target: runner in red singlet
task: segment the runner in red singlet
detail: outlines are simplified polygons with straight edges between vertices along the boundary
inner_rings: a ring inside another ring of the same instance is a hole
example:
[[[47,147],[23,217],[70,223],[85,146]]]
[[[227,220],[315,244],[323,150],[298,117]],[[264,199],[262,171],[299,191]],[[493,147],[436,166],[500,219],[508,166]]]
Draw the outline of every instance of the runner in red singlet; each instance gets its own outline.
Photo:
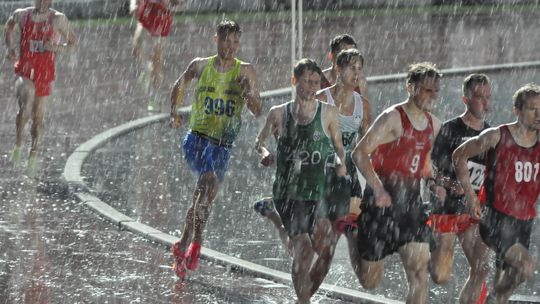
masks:
[[[16,91],[19,108],[16,120],[16,144],[10,155],[10,160],[16,163],[20,160],[22,151],[24,127],[29,118],[28,112],[31,112],[32,124],[31,129],[32,143],[28,161],[28,165],[31,169],[35,169],[40,136],[42,132],[46,104],[52,91],[52,85],[55,78],[55,54],[73,49],[77,38],[70,29],[68,20],[64,14],[50,8],[53,0],[35,0],[35,6],[15,10],[6,23],[6,33],[5,39],[8,51],[7,58],[14,63],[16,78]],[[15,44],[14,33],[16,26],[20,29],[21,34],[19,45]],[[65,43],[60,41],[65,39]]]
[[[141,78],[149,95],[148,106],[148,111],[154,111],[159,110],[160,106],[158,94],[162,79],[162,74],[163,50],[166,37],[169,35],[173,20],[173,9],[175,5],[179,4],[179,0],[130,0],[130,13],[136,15],[138,23],[133,38],[133,49],[132,53],[135,58],[142,66]],[[145,48],[143,47],[144,42],[148,42],[151,46],[151,63],[147,63]],[[147,82],[146,75],[148,71],[150,74],[150,78]]]
[[[357,245],[357,260],[353,262],[355,271],[363,288],[372,289],[378,286],[382,279],[385,257],[395,252],[399,253],[406,273],[409,285],[409,292],[406,303],[423,303],[427,301],[428,283],[429,244],[431,232],[426,222],[428,209],[420,197],[420,185],[422,180],[431,176],[431,163],[430,154],[434,139],[442,123],[430,113],[439,94],[440,73],[433,64],[425,62],[411,65],[408,73],[406,86],[408,94],[407,100],[385,110],[375,121],[353,151],[353,159],[361,174],[366,178],[367,184],[363,199],[362,211],[358,220]]]

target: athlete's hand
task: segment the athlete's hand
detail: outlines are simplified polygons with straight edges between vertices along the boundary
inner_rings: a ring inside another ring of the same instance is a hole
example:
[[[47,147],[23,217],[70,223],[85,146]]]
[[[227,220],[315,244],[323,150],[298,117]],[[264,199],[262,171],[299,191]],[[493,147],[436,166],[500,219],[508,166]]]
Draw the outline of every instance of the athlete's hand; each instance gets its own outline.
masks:
[[[44,51],[55,52],[55,47],[50,38],[47,38],[44,43],[43,46]]]
[[[263,154],[260,162],[263,166],[267,167],[271,165],[275,162],[275,158],[274,155],[266,150]]]
[[[387,191],[383,189],[383,190],[379,192],[375,192],[375,205],[380,208],[386,208],[391,206],[392,204],[391,198]]]
[[[447,192],[445,188],[436,184],[432,186],[430,190],[435,194],[441,203],[443,205],[446,198]]]
[[[176,114],[171,114],[171,116],[169,122],[169,126],[172,128],[178,128],[180,127],[182,123],[182,119],[180,115]]]
[[[335,167],[336,171],[336,175],[340,177],[342,177],[346,176],[347,172],[346,171],[346,167],[340,162],[338,163],[336,163]]]
[[[454,196],[461,196],[464,194],[464,190],[460,183],[457,181],[453,181],[455,182],[452,182],[450,189],[451,194]]]

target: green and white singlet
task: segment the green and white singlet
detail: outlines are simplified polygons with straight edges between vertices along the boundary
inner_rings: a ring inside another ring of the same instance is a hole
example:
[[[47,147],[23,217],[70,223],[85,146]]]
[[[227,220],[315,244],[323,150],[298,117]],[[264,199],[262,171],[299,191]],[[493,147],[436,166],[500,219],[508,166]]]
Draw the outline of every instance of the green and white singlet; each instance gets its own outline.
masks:
[[[218,72],[215,68],[215,63],[217,55],[209,58],[208,62],[204,68],[197,84],[196,93],[196,98],[193,104],[190,119],[190,129],[195,132],[205,135],[223,145],[232,145],[239,131],[241,124],[241,113],[245,104],[239,81],[241,61],[237,59],[233,68],[226,72]]]
[[[297,200],[301,201],[316,200],[321,200],[324,193],[325,181],[325,171],[326,159],[331,147],[331,140],[324,130],[322,110],[323,106],[322,102],[317,101],[317,111],[313,119],[310,123],[303,125],[298,124],[291,113],[292,101],[286,104],[286,108],[284,128],[282,134],[278,136],[277,155],[277,165],[273,189],[273,194],[274,200]]]

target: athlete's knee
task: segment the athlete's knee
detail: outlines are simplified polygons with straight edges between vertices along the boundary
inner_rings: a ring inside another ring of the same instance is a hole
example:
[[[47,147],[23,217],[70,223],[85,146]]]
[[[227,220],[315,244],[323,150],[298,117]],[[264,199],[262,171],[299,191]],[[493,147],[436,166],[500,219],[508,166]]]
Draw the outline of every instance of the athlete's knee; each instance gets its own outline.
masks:
[[[303,233],[292,237],[290,240],[292,242],[293,250],[293,259],[298,263],[305,264],[303,263],[311,264],[313,256],[314,251],[313,250],[312,243],[307,233]]]
[[[363,288],[370,290],[377,288],[381,284],[383,275],[383,270],[382,265],[376,264],[368,266],[364,265],[361,261],[361,263],[355,267],[355,271],[359,280],[359,281]]]
[[[367,290],[372,290],[380,286],[380,285],[382,281],[382,274],[376,274],[374,275],[369,275],[371,276],[365,275],[359,276],[359,281],[363,288]]]
[[[195,196],[201,196],[201,199],[205,197],[212,192],[217,190],[216,189],[218,184],[218,179],[215,173],[213,172],[206,172],[201,175],[198,180],[197,185],[196,192]]]
[[[452,253],[442,253],[444,254],[439,254],[433,258],[432,258],[430,266],[430,274],[433,281],[437,284],[444,284],[448,283],[451,277],[453,257]]]
[[[433,282],[440,285],[442,284],[446,284],[450,281],[451,275],[451,268],[438,266],[433,268],[432,268],[430,273],[432,278]]]
[[[489,273],[490,268],[489,263],[489,259],[487,259],[483,261],[477,261],[479,262],[475,264],[477,265],[471,265],[470,269],[469,270],[469,276],[472,278],[478,278],[484,281],[487,277]]]
[[[203,184],[208,187],[215,187],[219,182],[219,180],[215,172],[210,171],[203,174],[202,174],[200,179]]]
[[[531,259],[524,259],[520,262],[519,266],[518,271],[520,278],[522,282],[530,280],[533,278],[535,269],[535,264],[533,260]]]

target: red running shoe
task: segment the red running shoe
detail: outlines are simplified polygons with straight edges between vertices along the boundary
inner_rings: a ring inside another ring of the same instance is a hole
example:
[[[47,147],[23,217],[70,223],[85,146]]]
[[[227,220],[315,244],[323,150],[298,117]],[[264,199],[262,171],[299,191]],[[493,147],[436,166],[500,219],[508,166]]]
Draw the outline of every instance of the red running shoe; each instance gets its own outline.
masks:
[[[186,268],[192,271],[193,271],[197,268],[200,255],[201,245],[202,244],[195,243],[191,243],[189,248],[185,256],[185,262]]]
[[[187,273],[186,266],[186,255],[180,251],[179,246],[179,240],[172,245],[173,263],[172,267],[174,270],[176,275],[181,279],[185,279]]]

